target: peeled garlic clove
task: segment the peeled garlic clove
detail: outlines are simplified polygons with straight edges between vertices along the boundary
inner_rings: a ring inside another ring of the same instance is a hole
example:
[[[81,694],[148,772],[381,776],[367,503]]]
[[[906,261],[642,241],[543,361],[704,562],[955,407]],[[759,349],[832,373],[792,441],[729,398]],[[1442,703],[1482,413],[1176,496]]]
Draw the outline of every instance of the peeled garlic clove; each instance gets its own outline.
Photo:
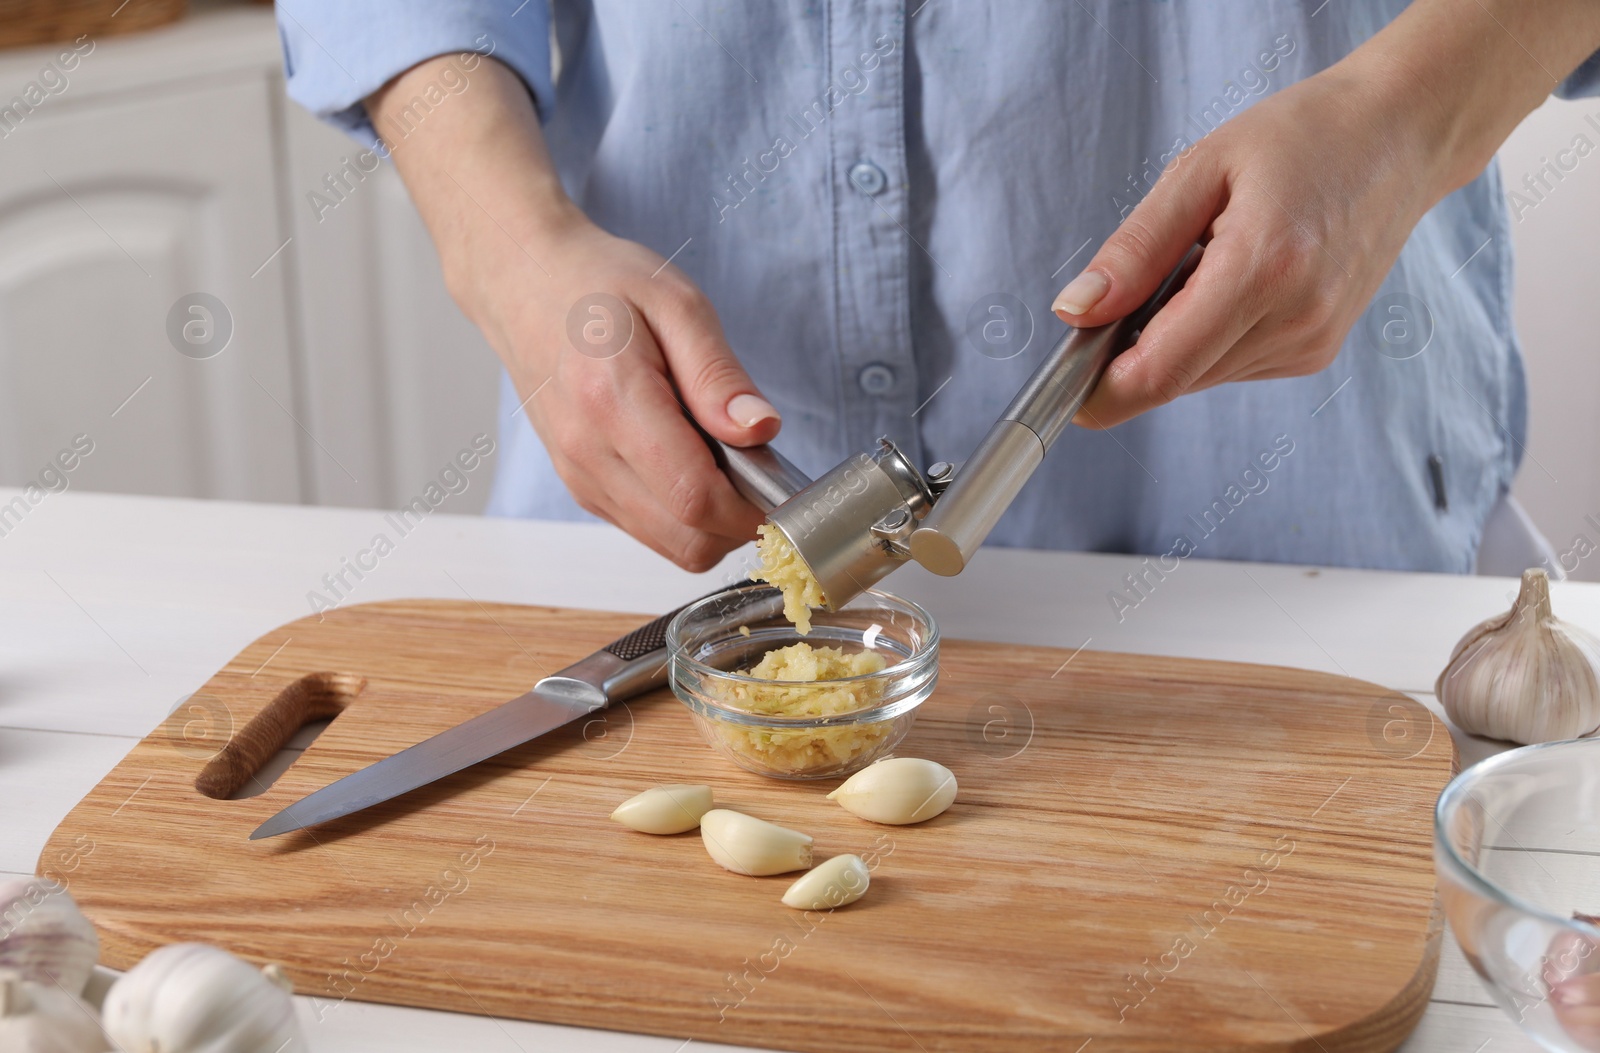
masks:
[[[1569,1036],[1583,1049],[1600,1049],[1600,974],[1588,974],[1571,977],[1551,986],[1548,997],[1553,1014]]]
[[[193,943],[164,946],[151,953],[115,982],[106,995],[102,1016],[107,1034],[125,1053],[306,1053],[307,1047],[281,970],[257,968],[216,947]]]
[[[881,760],[859,771],[827,796],[849,811],[866,820],[889,825],[904,825],[923,822],[944,812],[955,799],[958,787],[955,777],[949,769],[933,761],[906,757]]]
[[[766,876],[809,868],[812,862],[812,837],[732,810],[714,809],[701,816],[700,831],[707,851],[718,864],[731,872],[753,876]]]
[[[681,833],[699,827],[702,817],[714,807],[711,787],[701,785],[669,784],[647,790],[622,803],[609,817],[637,831],[661,835]]]
[[[0,969],[15,969],[28,981],[52,986],[56,981],[72,995],[82,994],[98,957],[99,940],[91,922],[83,915],[64,886],[48,883],[38,878],[19,878],[0,881]]]
[[[1462,638],[1435,684],[1435,694],[1454,723],[1465,732],[1526,744],[1575,738],[1594,733],[1600,726],[1600,641],[1585,630],[1556,618],[1551,609],[1548,578],[1543,570],[1531,569],[1524,573],[1519,595],[1508,613],[1481,623]]]
[[[1560,983],[1578,976],[1600,973],[1600,944],[1586,935],[1573,930],[1562,930],[1555,935],[1541,958],[1541,977],[1547,987],[1553,989]],[[1578,913],[1573,915],[1574,919],[1592,925],[1600,924],[1600,920],[1591,915]]]
[[[860,899],[865,895],[870,881],[870,874],[862,859],[857,855],[845,854],[828,859],[795,881],[784,894],[782,901],[785,905],[802,910],[821,910],[844,906]]]

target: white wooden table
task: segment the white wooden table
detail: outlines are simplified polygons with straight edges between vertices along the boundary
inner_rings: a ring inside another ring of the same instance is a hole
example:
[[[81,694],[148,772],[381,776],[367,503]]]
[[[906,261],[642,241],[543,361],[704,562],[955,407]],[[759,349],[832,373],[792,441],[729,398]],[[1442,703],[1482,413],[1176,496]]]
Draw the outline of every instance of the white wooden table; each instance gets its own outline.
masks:
[[[30,874],[50,831],[136,742],[248,642],[277,625],[310,612],[307,595],[382,528],[381,512],[69,493],[50,494],[0,537],[0,800],[0,872]],[[912,566],[895,575],[893,589],[931,607],[950,636],[1287,665],[1348,674],[1410,693],[1437,711],[1430,688],[1463,630],[1507,606],[1516,583],[1506,580],[1186,560],[1119,623],[1107,596],[1140,562],[1132,557],[988,550],[958,579],[937,579]],[[349,603],[420,595],[659,613],[740,573],[747,553],[736,553],[708,576],[691,577],[609,527],[456,517],[440,511],[419,526],[354,587]],[[302,1006],[314,1053],[383,1049],[391,1053],[432,1053],[444,1049],[677,1053],[683,1041],[348,1002],[320,1023]],[[1431,1007],[1405,1053],[1530,1053],[1535,1049],[1492,1004],[1450,939]],[[1600,585],[1553,585],[1557,612],[1592,629],[1600,629]],[[1496,751],[1496,745],[1456,735],[1464,765]],[[0,488],[0,506],[19,493]]]

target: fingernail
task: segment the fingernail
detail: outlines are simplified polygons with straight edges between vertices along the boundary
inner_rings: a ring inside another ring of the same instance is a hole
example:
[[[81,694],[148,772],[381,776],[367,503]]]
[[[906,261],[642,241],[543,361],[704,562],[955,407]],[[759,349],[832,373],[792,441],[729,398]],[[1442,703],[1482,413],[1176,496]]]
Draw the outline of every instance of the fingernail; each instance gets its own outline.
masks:
[[[1109,280],[1106,275],[1098,271],[1085,271],[1072,280],[1058,295],[1052,306],[1052,311],[1062,311],[1074,315],[1083,315],[1093,308],[1105,295],[1109,288]]]
[[[780,415],[771,404],[759,396],[751,394],[740,394],[730,400],[726,408],[727,415],[736,423],[744,427],[752,427],[765,419],[780,419]]]

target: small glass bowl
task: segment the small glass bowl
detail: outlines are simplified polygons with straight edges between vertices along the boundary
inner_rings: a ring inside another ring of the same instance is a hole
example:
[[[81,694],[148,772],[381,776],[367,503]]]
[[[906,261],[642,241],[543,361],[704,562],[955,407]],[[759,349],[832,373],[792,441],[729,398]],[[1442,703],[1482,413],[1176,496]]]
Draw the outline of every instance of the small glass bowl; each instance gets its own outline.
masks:
[[[1583,739],[1524,747],[1494,756],[1460,773],[1442,793],[1435,812],[1435,859],[1445,913],[1459,945],[1497,1003],[1544,1049],[1566,1053],[1600,1052],[1600,927],[1593,923],[1600,902],[1600,739]]]
[[[739,766],[762,775],[782,779],[820,779],[851,774],[892,751],[911,728],[917,707],[931,695],[937,681],[939,634],[931,615],[915,603],[881,592],[867,591],[835,611],[813,610],[811,633],[802,637],[782,615],[781,593],[767,585],[746,585],[698,601],[680,611],[666,630],[673,693],[688,706],[702,735],[712,747]],[[803,641],[852,653],[873,649],[887,661],[882,671],[838,679],[814,681],[763,680],[736,672],[754,667],[768,651]],[[783,716],[754,712],[735,699],[740,691],[781,691],[786,701],[800,700],[818,705],[834,701],[838,692],[851,692],[866,704],[819,716]]]

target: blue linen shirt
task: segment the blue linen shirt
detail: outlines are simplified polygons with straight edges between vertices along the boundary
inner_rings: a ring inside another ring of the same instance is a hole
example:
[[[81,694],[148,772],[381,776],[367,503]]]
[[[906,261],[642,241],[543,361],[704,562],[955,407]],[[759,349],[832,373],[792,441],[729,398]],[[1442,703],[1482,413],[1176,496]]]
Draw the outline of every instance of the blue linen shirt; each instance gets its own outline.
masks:
[[[375,135],[359,101],[397,73],[430,56],[475,49],[508,64],[529,85],[566,190],[597,224],[667,255],[707,292],[740,359],[785,418],[777,447],[814,475],[888,434],[919,464],[964,459],[1064,328],[1048,305],[1153,183],[1165,161],[1269,93],[1332,65],[1400,13],[1405,0],[1084,0],[1080,3],[930,0],[659,0],[351,0],[279,2],[289,95],[370,145]],[[1489,510],[1508,489],[1525,440],[1525,381],[1511,321],[1511,245],[1501,177],[1494,165],[1426,214],[1332,366],[1311,377],[1227,385],[1185,397],[1104,433],[1070,428],[991,535],[991,544],[1467,573]],[[588,518],[567,493],[504,379],[500,455],[490,513],[547,518]],[[1592,57],[1561,89],[1591,93],[1600,83],[1600,61]]]

